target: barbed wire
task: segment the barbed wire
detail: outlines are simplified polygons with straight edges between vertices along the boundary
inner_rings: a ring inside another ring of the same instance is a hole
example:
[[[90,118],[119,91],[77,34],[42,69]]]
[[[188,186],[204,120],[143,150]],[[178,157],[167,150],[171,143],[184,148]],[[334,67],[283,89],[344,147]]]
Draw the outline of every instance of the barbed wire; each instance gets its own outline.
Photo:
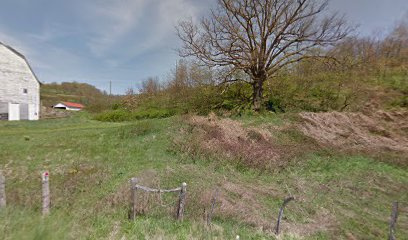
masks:
[[[140,185],[136,185],[134,189],[134,190],[138,190],[138,189],[142,190],[146,192],[163,193],[177,192],[181,191],[181,187],[180,187],[173,189],[167,189],[169,190],[163,189],[156,189]]]

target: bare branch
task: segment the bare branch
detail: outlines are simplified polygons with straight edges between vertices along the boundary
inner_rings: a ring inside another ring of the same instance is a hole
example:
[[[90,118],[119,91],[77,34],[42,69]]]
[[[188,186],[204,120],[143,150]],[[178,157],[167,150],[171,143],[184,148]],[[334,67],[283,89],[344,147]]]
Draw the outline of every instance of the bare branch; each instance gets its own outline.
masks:
[[[314,51],[309,51],[315,48],[322,48],[332,45],[338,41],[344,39],[352,30],[347,26],[344,18],[334,14],[325,17],[321,16],[327,7],[329,0],[218,0],[218,7],[212,10],[209,16],[202,19],[199,24],[194,24],[191,20],[182,22],[178,25],[177,30],[178,35],[184,44],[179,52],[181,57],[195,57],[204,64],[210,67],[229,69],[231,75],[237,72],[245,72],[251,79],[250,83],[261,88],[264,82],[283,68],[291,64],[307,58],[318,57],[313,55]],[[262,94],[262,89],[260,89],[259,94]]]

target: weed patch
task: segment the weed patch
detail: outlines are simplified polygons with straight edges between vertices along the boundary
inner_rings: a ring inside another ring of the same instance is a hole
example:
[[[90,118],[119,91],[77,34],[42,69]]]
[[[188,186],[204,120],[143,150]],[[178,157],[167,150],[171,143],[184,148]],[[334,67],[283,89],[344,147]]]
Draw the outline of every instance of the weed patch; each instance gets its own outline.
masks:
[[[194,155],[203,155],[210,156],[221,161],[225,160],[236,165],[238,167],[244,167],[257,168],[263,170],[270,170],[276,166],[279,156],[275,149],[268,132],[254,128],[248,130],[241,125],[238,121],[227,119],[217,119],[214,115],[208,118],[204,117],[195,116],[187,119],[187,126],[180,130],[179,137],[174,140],[175,147],[186,153]]]

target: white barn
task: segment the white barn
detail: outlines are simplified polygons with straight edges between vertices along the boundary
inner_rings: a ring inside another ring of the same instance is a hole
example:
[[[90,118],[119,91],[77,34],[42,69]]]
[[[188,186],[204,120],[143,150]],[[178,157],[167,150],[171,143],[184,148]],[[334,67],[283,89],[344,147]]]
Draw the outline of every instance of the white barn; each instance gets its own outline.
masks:
[[[11,47],[0,42],[0,120],[38,120],[40,113],[40,83],[29,64],[26,58],[20,53]]]

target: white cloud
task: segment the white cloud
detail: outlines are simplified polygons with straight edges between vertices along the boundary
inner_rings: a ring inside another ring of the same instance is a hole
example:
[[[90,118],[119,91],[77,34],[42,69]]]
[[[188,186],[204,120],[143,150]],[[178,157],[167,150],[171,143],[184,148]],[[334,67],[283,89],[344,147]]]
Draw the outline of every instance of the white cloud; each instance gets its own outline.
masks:
[[[8,30],[4,27],[5,26],[0,25],[0,42],[1,42],[12,47],[24,55],[31,55],[33,54],[33,50],[26,44],[25,44],[16,37]]]
[[[109,0],[105,1],[99,1],[97,5],[93,4],[86,7],[83,13],[88,21],[90,30],[92,35],[88,44],[88,46],[96,56],[104,56],[108,50],[115,46],[126,34],[134,29],[139,23],[148,0],[121,0],[117,1]]]
[[[105,79],[112,79],[123,82],[122,85],[128,86],[145,77],[151,75],[163,74],[176,57],[176,55],[171,55],[171,49],[175,48],[178,42],[174,27],[181,18],[194,17],[200,14],[197,1],[189,0],[105,0],[91,1],[73,0],[66,6],[65,13],[57,16],[45,13],[55,13],[49,9],[45,11],[38,23],[34,23],[33,28],[29,31],[21,31],[10,24],[2,26],[0,22],[0,40],[14,47],[26,55],[41,81],[52,82],[50,81],[91,80],[94,84]],[[148,50],[150,55],[145,55]]]
[[[159,36],[154,38],[160,42],[168,37],[175,38],[175,27],[180,20],[188,18],[195,18],[198,14],[198,10],[195,6],[191,1],[181,0],[174,0],[170,1],[160,1],[160,4],[158,6],[158,17],[157,21],[159,22],[158,27],[153,31]]]
[[[24,33],[7,29],[4,26],[0,25],[0,41],[14,48],[25,56],[34,70],[40,78],[40,81],[42,81],[41,77],[43,72],[53,73],[55,77],[54,78],[56,81],[62,75],[72,75],[72,73],[80,72],[84,69],[83,64],[84,60],[76,53],[47,42],[64,35],[64,31],[60,30],[54,31],[46,29],[36,34]]]
[[[48,42],[55,41],[59,39],[64,38],[75,35],[78,35],[80,32],[76,29],[75,28],[68,25],[63,24],[55,22],[46,22],[45,26],[42,26],[42,30],[41,28],[40,31],[36,31],[31,33],[27,33],[27,36],[34,40],[35,41],[43,43]]]
[[[82,13],[87,15],[87,19],[90,24],[91,36],[87,45],[95,56],[100,57],[105,57],[113,54],[117,54],[123,57],[122,61],[135,57],[140,54],[151,49],[160,47],[171,42],[174,42],[176,38],[174,28],[178,21],[187,17],[193,17],[197,15],[197,10],[195,5],[192,1],[184,0],[127,0],[113,1],[107,0],[101,5],[88,5],[87,12]],[[110,64],[113,61],[109,60]]]
[[[6,29],[2,26],[0,24],[0,42],[10,46],[25,56],[30,63],[30,65],[37,69],[50,69],[51,67],[49,64],[41,60],[41,58],[38,53],[35,42],[31,41],[29,42],[25,42],[21,39],[17,33],[10,31]]]

